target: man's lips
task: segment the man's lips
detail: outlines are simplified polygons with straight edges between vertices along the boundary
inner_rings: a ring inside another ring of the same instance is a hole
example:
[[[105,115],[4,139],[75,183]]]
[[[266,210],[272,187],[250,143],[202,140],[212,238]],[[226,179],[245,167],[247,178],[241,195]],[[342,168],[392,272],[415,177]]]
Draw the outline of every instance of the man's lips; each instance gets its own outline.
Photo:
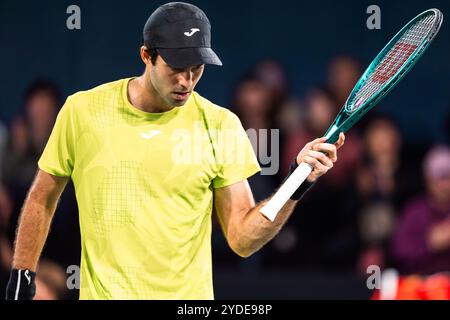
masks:
[[[183,100],[187,99],[190,93],[191,92],[173,92],[173,93],[175,96],[177,100]]]

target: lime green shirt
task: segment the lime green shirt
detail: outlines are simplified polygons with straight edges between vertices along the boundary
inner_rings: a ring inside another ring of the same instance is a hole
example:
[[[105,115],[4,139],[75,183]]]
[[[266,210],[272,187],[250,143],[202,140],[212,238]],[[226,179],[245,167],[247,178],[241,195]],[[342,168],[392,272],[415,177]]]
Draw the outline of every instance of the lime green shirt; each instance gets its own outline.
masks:
[[[213,299],[211,245],[211,216],[213,205],[213,189],[227,186],[246,179],[260,170],[250,142],[239,120],[231,111],[213,104],[194,91],[185,105],[163,113],[147,113],[136,108],[128,101],[127,94],[129,78],[102,85],[89,91],[79,92],[69,97],[60,112],[48,142],[38,164],[40,169],[55,176],[70,176],[74,183],[78,205],[82,243],[80,299]]]

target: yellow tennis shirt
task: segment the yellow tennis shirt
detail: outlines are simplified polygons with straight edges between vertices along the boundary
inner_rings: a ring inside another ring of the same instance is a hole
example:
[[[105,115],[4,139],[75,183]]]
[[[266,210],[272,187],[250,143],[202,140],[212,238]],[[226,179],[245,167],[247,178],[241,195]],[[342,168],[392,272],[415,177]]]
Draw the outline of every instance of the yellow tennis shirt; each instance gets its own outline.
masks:
[[[48,142],[38,164],[40,169],[55,176],[70,176],[74,183],[79,211],[82,247],[80,299],[213,299],[211,243],[211,217],[213,205],[213,189],[227,186],[243,180],[259,171],[260,169],[250,142],[239,120],[231,111],[213,104],[194,91],[185,105],[163,113],[146,113],[131,105],[127,97],[128,78],[105,84],[88,91],[79,92],[69,97],[60,111]]]

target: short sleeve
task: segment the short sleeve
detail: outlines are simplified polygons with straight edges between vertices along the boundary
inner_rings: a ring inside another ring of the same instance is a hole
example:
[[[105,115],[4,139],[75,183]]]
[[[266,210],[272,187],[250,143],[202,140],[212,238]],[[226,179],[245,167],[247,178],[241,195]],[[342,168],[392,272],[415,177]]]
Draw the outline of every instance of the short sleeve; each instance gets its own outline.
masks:
[[[71,176],[73,169],[75,159],[75,146],[76,130],[74,115],[74,110],[70,96],[59,112],[51,134],[44,150],[38,162],[39,169],[56,176]]]
[[[219,171],[217,175],[213,180],[213,188],[220,188],[242,181],[253,175],[261,170],[251,143],[238,117],[230,111],[226,110],[225,115],[221,123],[218,142],[218,151],[217,158]]]

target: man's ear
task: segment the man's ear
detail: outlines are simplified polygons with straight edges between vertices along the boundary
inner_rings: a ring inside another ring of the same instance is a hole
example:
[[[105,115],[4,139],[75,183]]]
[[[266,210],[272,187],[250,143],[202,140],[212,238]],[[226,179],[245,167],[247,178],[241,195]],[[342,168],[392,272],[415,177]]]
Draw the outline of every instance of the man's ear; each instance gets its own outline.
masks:
[[[151,58],[148,50],[146,46],[141,46],[140,51],[141,58],[144,63],[144,64],[148,65],[151,64]]]

